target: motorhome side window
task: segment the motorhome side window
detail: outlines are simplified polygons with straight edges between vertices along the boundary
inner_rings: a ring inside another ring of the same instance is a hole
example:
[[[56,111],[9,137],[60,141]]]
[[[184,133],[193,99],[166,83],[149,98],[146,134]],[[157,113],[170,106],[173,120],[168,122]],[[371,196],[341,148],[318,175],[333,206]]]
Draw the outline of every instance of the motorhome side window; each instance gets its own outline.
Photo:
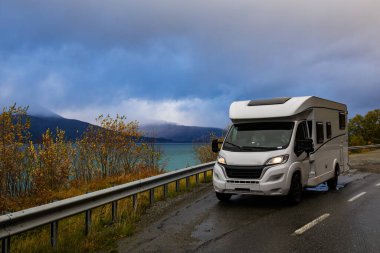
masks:
[[[296,145],[294,147],[294,151],[297,156],[298,156],[303,153],[303,150],[299,148],[298,143],[304,141],[307,137],[307,133],[306,126],[305,122],[301,122],[298,126],[297,128],[296,135]]]
[[[332,131],[331,122],[326,122],[326,133],[327,139],[330,139],[332,135]]]
[[[313,125],[313,124],[312,120],[309,120],[307,121],[309,133],[309,137],[312,138],[312,131],[313,127],[312,129]]]
[[[324,142],[324,129],[323,124],[322,122],[318,122],[316,123],[317,137],[317,144],[320,144]]]
[[[344,112],[339,112],[339,128],[340,130],[344,130],[346,126],[346,117]]]

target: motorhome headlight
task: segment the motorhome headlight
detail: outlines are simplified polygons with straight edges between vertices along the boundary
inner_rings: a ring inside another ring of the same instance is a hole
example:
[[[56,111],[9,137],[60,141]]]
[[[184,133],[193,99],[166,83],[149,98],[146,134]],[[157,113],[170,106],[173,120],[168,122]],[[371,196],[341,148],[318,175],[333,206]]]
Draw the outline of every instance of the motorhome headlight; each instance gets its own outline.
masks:
[[[281,164],[286,163],[289,157],[289,155],[280,155],[282,156],[277,156],[269,159],[266,163],[266,165],[270,165]]]
[[[226,163],[226,161],[224,157],[220,156],[218,156],[217,161],[220,165],[221,164],[225,165]]]

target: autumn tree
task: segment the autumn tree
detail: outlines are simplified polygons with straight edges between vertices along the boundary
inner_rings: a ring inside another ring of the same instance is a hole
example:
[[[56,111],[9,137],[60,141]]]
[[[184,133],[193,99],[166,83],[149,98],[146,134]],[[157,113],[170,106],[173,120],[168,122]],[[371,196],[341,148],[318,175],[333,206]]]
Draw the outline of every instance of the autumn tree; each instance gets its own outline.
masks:
[[[88,180],[93,177],[106,177],[112,175],[126,175],[134,172],[143,165],[152,166],[152,155],[155,162],[159,157],[159,153],[147,144],[140,143],[142,135],[139,130],[139,126],[136,121],[126,122],[126,117],[118,115],[114,119],[109,115],[105,116],[101,115],[96,120],[99,126],[90,126],[81,139],[76,142],[78,153],[78,157],[76,161],[77,168],[75,172],[77,179],[81,179]]]
[[[217,139],[219,138],[213,133],[211,133],[209,137],[209,139],[206,143],[199,146],[194,145],[196,155],[198,159],[201,163],[211,162],[212,161],[216,161],[217,157],[217,153],[215,153],[212,151],[211,144],[212,140]],[[222,137],[218,139],[221,141],[224,139]]]
[[[35,158],[33,161],[34,165],[33,174],[33,180],[34,190],[38,192],[49,190],[55,190],[67,187],[70,179],[70,174],[73,165],[72,158],[73,160],[74,151],[71,143],[65,140],[65,132],[57,127],[54,135],[49,128],[42,136],[42,143],[35,150],[33,145],[28,147],[29,154]]]
[[[349,142],[350,146],[362,145],[371,144],[380,144],[380,109],[376,109],[371,111],[370,111],[364,116],[358,114],[350,120],[348,125],[349,137]]]
[[[166,162],[162,160],[163,158],[163,152],[160,147],[156,145],[157,144],[153,141],[155,140],[144,143],[141,144],[141,152],[140,161],[141,159],[140,168],[141,166],[148,170],[161,172],[162,168],[162,166],[166,164]]]
[[[15,103],[13,106],[3,108],[2,112],[0,115],[0,198],[4,198],[6,196],[16,196],[23,193],[28,189],[25,187],[29,181],[29,171],[24,171],[24,164],[25,152],[24,145],[28,142],[30,137],[29,128],[30,124],[28,118],[26,117],[27,107],[16,107]]]

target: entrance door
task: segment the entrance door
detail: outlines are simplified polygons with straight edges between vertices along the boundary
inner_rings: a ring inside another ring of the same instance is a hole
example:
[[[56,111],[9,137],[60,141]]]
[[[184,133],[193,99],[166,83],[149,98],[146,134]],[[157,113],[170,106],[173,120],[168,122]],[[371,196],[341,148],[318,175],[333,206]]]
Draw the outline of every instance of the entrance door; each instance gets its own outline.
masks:
[[[302,180],[303,184],[307,183],[309,177],[310,169],[309,157],[307,153],[300,149],[297,143],[305,141],[308,137],[308,133],[306,124],[306,120],[298,123],[295,139],[294,152],[297,157],[297,160],[301,163],[302,167]]]

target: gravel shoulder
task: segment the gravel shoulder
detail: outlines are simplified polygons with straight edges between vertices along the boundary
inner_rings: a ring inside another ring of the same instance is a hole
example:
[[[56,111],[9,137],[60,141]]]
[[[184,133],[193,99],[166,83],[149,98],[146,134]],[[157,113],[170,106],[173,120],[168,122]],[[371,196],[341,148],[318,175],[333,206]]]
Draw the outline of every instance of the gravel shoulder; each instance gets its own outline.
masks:
[[[380,173],[380,149],[376,150],[357,154],[351,154],[349,157],[350,170],[356,170],[369,172],[376,173]]]
[[[163,231],[161,225],[156,222],[165,220],[172,216],[174,211],[186,209],[189,205],[189,203],[194,203],[213,191],[212,185],[211,181],[206,183],[201,183],[197,186],[186,192],[183,192],[176,196],[165,200],[156,202],[149,208],[146,211],[136,225],[136,229],[131,237],[127,237],[119,240],[117,244],[118,248],[112,252],[128,252],[132,251],[134,252],[142,245],[162,236]],[[177,211],[174,215],[178,215],[178,211]],[[176,239],[183,240],[183,238],[178,238]]]
[[[154,203],[151,207],[147,209],[142,218],[138,223],[137,228],[135,232],[136,234],[144,230],[148,226],[175,210],[185,207],[190,203],[196,200],[200,197],[204,195],[204,194],[213,190],[211,181],[206,183],[201,183],[197,186],[186,192],[183,192],[176,196],[171,198],[169,198],[164,201],[158,201]]]

